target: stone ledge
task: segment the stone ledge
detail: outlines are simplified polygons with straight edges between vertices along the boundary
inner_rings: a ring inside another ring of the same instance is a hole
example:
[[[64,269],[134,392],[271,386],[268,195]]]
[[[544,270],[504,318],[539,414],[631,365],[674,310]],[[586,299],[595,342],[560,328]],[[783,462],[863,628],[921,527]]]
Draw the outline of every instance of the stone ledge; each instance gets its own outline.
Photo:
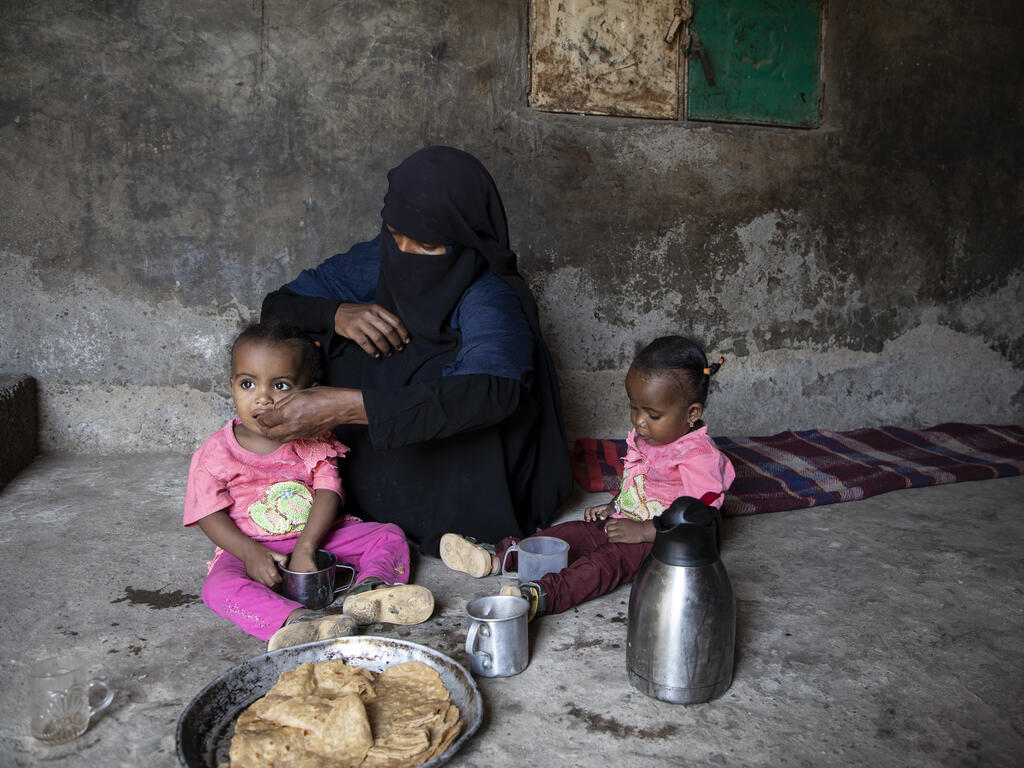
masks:
[[[37,387],[34,379],[24,374],[0,374],[0,433],[4,437],[0,442],[0,490],[4,487],[36,457],[39,445],[38,424]]]

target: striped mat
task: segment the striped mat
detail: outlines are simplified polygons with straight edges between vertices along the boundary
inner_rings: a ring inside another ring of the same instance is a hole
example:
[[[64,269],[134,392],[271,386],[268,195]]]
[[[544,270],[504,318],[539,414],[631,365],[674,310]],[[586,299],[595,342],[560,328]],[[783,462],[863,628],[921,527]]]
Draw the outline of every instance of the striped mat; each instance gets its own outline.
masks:
[[[1001,426],[949,423],[918,431],[890,426],[841,432],[819,430],[789,431],[766,437],[733,438],[716,436],[715,441],[732,462],[738,474],[721,509],[724,515],[745,515],[801,508],[861,499],[899,489],[1019,475],[1024,471],[1024,425]],[[618,492],[626,440],[582,438],[576,440],[570,455],[575,479],[584,490]]]

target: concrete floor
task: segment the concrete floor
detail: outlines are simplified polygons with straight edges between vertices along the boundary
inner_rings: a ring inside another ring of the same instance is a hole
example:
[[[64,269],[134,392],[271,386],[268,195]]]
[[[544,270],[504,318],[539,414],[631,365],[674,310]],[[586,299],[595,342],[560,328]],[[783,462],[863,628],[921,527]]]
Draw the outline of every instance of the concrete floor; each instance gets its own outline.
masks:
[[[723,697],[709,704],[684,707],[657,702],[630,688],[624,667],[628,587],[562,615],[531,624],[531,666],[516,678],[478,680],[485,707],[484,725],[450,764],[458,766],[710,765],[747,766],[1019,766],[1024,749],[1024,513],[1024,477],[895,492],[860,502],[725,521],[724,557],[738,600],[737,660],[733,685]],[[0,650],[3,654],[0,711],[0,766],[98,767],[176,766],[175,729],[180,712],[199,690],[229,667],[263,651],[263,644],[210,613],[197,597],[211,547],[199,531],[180,528],[187,455],[39,458],[0,493],[0,552],[4,560]],[[116,687],[115,703],[77,740],[61,747],[43,747],[30,738],[24,706],[26,667],[36,659],[73,652]],[[433,620],[415,627],[371,626],[372,634],[404,638],[433,647],[468,666],[464,650],[466,600],[496,590],[496,583],[449,572],[438,560],[420,559],[415,580],[434,589],[438,606]],[[565,511],[570,519],[599,496],[580,496]]]

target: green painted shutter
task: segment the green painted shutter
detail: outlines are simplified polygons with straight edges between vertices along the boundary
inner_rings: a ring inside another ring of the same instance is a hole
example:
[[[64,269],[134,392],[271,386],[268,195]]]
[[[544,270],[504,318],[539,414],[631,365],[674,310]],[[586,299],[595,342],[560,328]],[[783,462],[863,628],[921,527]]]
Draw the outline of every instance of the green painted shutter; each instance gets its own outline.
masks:
[[[692,28],[700,42],[713,71],[713,83],[692,44],[687,74],[686,114],[688,119],[813,128],[819,126],[822,94],[820,75],[822,0],[695,0]]]

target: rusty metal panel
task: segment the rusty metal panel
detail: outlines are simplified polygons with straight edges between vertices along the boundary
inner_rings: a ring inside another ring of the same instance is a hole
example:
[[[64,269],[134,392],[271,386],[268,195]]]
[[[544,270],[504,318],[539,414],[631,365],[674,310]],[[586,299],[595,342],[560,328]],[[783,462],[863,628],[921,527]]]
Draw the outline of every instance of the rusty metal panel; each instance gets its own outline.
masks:
[[[679,4],[678,0],[530,0],[530,106],[548,111],[675,119],[678,114],[678,43],[665,40]]]

